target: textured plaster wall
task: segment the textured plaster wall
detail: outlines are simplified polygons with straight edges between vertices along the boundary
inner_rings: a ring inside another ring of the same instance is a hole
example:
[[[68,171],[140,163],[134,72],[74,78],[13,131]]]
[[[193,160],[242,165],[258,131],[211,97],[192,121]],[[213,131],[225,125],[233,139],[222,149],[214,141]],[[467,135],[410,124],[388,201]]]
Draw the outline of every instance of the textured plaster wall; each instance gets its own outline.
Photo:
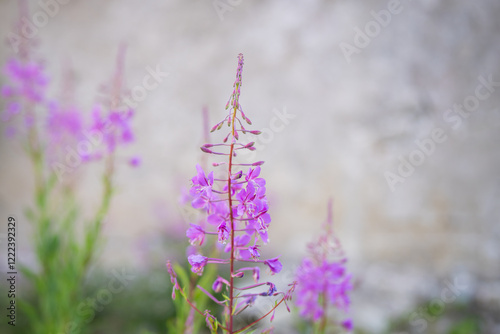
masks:
[[[304,253],[306,243],[319,233],[319,227],[326,215],[327,197],[335,198],[335,225],[361,285],[376,285],[377,269],[370,265],[382,261],[401,275],[399,294],[418,294],[419,281],[410,277],[445,277],[461,271],[492,280],[499,279],[500,150],[500,85],[466,117],[446,112],[456,104],[461,104],[474,94],[481,77],[500,81],[500,4],[496,1],[403,1],[386,25],[372,31],[367,46],[358,48],[348,61],[339,46],[344,42],[355,46],[356,27],[364,31],[375,20],[372,11],[388,10],[387,1],[242,1],[220,16],[211,1],[92,1],[71,0],[38,31],[38,54],[46,59],[49,74],[57,84],[51,94],[58,97],[63,66],[74,68],[77,101],[89,111],[99,92],[98,87],[112,75],[119,42],[128,44],[125,67],[128,87],[140,86],[149,66],[170,74],[137,105],[135,128],[137,140],[125,153],[139,152],[144,163],[138,170],[122,169],[117,176],[118,190],[105,229],[107,243],[100,262],[138,264],[143,261],[144,247],[154,235],[173,233],[171,227],[181,221],[177,201],[181,186],[188,186],[201,155],[198,147],[202,141],[201,107],[208,106],[212,124],[224,117],[224,105],[231,92],[238,52],[245,55],[241,103],[257,128],[272,128],[277,112],[291,114],[287,124],[265,139],[257,159],[266,161],[262,172],[268,183],[272,218],[270,253],[281,252],[286,263],[296,263]],[[21,214],[29,202],[32,185],[28,163],[16,144],[2,137],[0,148],[0,211]],[[419,147],[414,141],[432,139],[432,132],[439,127],[444,138],[405,181],[389,187],[385,172],[397,173],[401,155],[405,160]],[[0,1],[0,34],[5,39],[17,15],[15,1]],[[95,203],[98,184],[97,169],[85,176],[81,199],[90,209]],[[0,59],[3,63],[12,53],[7,45],[0,50]],[[43,10],[35,0],[31,6],[33,13]]]

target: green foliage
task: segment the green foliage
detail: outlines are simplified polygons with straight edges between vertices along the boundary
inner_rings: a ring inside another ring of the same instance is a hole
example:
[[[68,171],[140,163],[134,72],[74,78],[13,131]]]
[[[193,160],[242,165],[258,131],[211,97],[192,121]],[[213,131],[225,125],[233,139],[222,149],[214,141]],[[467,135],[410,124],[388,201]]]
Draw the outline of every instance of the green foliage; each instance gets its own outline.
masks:
[[[112,192],[111,183],[111,173],[106,171],[104,177],[103,195],[100,206],[95,216],[90,221],[86,222],[82,241],[77,230],[79,213],[73,190],[63,183],[58,183],[56,175],[52,172],[48,173],[42,150],[39,146],[28,145],[28,152],[34,168],[35,182],[34,207],[26,209],[26,217],[32,222],[34,239],[33,243],[40,269],[36,272],[24,266],[20,266],[20,270],[33,289],[35,297],[33,300],[20,300],[20,310],[28,320],[30,325],[30,333],[38,334],[67,333],[75,334],[81,333],[84,326],[75,301],[83,299],[82,290],[83,282],[91,260],[98,245],[102,220],[107,212]]]
[[[480,329],[479,322],[477,318],[470,317],[468,318],[463,320],[451,328],[448,334],[476,334],[481,332]]]
[[[186,329],[186,325],[189,325],[188,318],[192,316],[192,333],[200,333],[203,328],[207,328],[205,317],[197,313],[185,299],[189,299],[199,310],[203,311],[211,304],[210,308],[214,310],[215,304],[205,293],[195,287],[198,285],[205,286],[210,286],[217,276],[217,270],[216,266],[206,266],[204,275],[200,277],[189,270],[189,266],[187,263],[183,266],[175,263],[174,268],[177,275],[178,282],[183,291],[176,291],[176,298],[174,299],[175,317],[167,321],[167,333],[183,333]],[[217,328],[217,323],[213,325]]]
[[[430,302],[426,302],[419,305],[413,310],[401,316],[391,320],[388,327],[384,333],[405,332],[411,333],[413,331],[421,329],[425,330],[425,333],[432,334],[479,334],[483,332],[480,325],[481,321],[481,313],[485,311],[481,309],[471,301],[467,303],[457,301],[454,303],[448,303],[438,312],[429,307]],[[414,314],[418,314],[419,324],[420,327],[413,326],[410,320]]]

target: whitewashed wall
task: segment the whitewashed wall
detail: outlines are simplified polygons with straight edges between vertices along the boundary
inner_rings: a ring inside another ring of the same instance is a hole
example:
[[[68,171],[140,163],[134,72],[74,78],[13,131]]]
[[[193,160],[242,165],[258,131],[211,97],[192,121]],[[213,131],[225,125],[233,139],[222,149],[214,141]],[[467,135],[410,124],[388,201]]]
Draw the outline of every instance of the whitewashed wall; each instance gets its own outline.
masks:
[[[224,117],[224,105],[231,92],[238,52],[245,54],[241,103],[257,128],[273,128],[277,113],[294,115],[285,126],[277,128],[258,153],[258,159],[267,161],[262,170],[268,184],[273,221],[270,233],[272,253],[281,252],[286,263],[298,263],[307,242],[316,235],[326,215],[326,199],[332,195],[335,201],[335,225],[351,259],[352,268],[362,287],[378,286],[372,263],[387,262],[400,283],[400,294],[416,296],[421,279],[413,282],[407,277],[448,277],[464,272],[482,279],[499,280],[500,151],[500,86],[493,87],[488,96],[466,117],[446,112],[455,105],[471,101],[482,78],[500,81],[500,6],[498,1],[402,1],[395,7],[384,1],[157,1],[68,1],[38,30],[39,54],[46,59],[50,75],[57,81],[52,95],[57,97],[63,64],[71,64],[75,70],[78,101],[89,110],[98,93],[98,86],[110,78],[119,42],[127,42],[126,77],[129,88],[140,85],[150,66],[170,74],[138,104],[135,126],[137,141],[126,153],[140,152],[144,164],[137,170],[124,169],[118,174],[119,195],[115,198],[105,231],[108,242],[101,262],[137,265],[143,260],[138,251],[149,237],[166,231],[180,220],[177,203],[180,186],[187,186],[200,158],[201,128],[201,107],[208,106],[212,123]],[[32,188],[28,164],[16,145],[1,137],[0,210],[21,216]],[[401,156],[406,159],[418,148],[415,141],[429,140],[436,129],[441,129],[441,141],[414,171],[391,190],[385,172],[397,173]],[[0,26],[2,38],[8,34],[17,15],[15,1],[0,2]],[[98,184],[98,174],[88,174],[82,198],[89,207],[93,205]],[[394,11],[384,24],[376,23],[373,12]],[[357,52],[346,58],[341,46],[357,45]],[[363,47],[357,29],[371,29]],[[12,54],[6,46],[0,52],[2,62]],[[36,1],[32,1],[32,13],[44,11]],[[227,3],[226,11],[216,9],[212,3]],[[356,306],[360,313],[369,306]],[[396,296],[391,305],[398,309]]]

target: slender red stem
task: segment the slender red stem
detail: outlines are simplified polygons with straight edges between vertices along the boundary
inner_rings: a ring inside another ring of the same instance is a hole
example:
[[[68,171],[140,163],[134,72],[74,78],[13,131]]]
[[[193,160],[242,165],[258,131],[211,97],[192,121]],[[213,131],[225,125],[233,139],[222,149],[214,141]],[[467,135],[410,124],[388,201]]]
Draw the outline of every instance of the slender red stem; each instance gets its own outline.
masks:
[[[205,314],[194,305],[189,299],[185,298],[186,302],[198,313],[203,316],[205,316]],[[223,329],[226,330],[228,330],[229,329],[219,324],[218,326]]]
[[[234,332],[235,334],[238,333],[239,333],[249,328],[257,323],[266,317],[274,311],[281,303],[285,301],[285,297],[283,297],[271,310],[256,320],[242,328]]]
[[[232,132],[232,137],[229,156],[228,171],[228,192],[229,212],[231,228],[231,244],[230,267],[230,279],[229,294],[230,292],[229,301],[229,326],[228,324],[229,333],[232,334],[233,332],[233,310],[234,288],[234,276],[233,278],[234,268],[235,254],[234,250],[235,242],[235,230],[233,213],[232,206],[231,182],[232,168],[232,162],[234,147],[234,136],[235,130],[234,125],[234,121],[236,114],[237,110],[235,106],[231,122]]]

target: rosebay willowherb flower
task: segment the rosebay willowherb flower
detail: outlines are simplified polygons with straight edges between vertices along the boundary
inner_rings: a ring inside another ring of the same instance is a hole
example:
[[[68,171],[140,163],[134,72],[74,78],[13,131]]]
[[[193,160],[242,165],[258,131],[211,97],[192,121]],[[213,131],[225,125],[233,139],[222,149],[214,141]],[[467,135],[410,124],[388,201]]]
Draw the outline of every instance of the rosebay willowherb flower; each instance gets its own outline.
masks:
[[[46,95],[46,91],[49,80],[44,72],[44,69],[41,63],[30,59],[22,58],[11,58],[5,66],[4,71],[8,83],[2,86],[1,91],[1,95],[6,101],[6,107],[1,116],[2,121],[11,123],[7,128],[7,136],[11,137],[22,129],[16,128],[12,122],[18,115],[23,115],[26,128],[31,128],[35,122],[35,107],[38,105],[46,105],[47,101]]]
[[[336,324],[328,321],[333,317],[328,312],[329,307],[333,306],[347,313],[350,303],[348,291],[352,289],[351,280],[351,275],[347,274],[346,265],[347,260],[345,256],[340,243],[333,233],[332,205],[332,201],[329,201],[328,208],[328,217],[324,227],[325,233],[320,236],[316,241],[308,245],[309,251],[309,256],[304,258],[296,273],[297,289],[297,294],[295,302],[300,311],[300,315],[315,324],[315,332],[324,334],[329,326],[336,326]],[[349,318],[341,322],[342,327],[347,330],[352,330],[352,322]]]
[[[87,323],[75,302],[85,298],[84,282],[102,239],[101,235],[102,225],[108,213],[114,193],[116,146],[132,141],[133,136],[129,124],[131,112],[120,113],[118,93],[112,97],[116,104],[110,106],[104,116],[96,115],[92,127],[85,125],[85,113],[73,103],[66,103],[48,98],[46,92],[50,83],[43,70],[42,62],[36,61],[30,41],[23,41],[20,50],[5,66],[6,82],[0,93],[6,100],[6,109],[1,118],[17,131],[15,137],[22,145],[31,163],[34,183],[32,204],[26,210],[26,218],[31,222],[33,231],[32,247],[36,254],[37,265],[33,267],[23,266],[21,270],[26,280],[32,287],[34,298],[22,300],[22,318],[26,318],[30,333],[38,334],[55,333],[82,333]],[[106,145],[101,150],[99,141],[93,140],[96,151],[101,151],[105,166],[98,205],[89,215],[79,215],[83,210],[77,199],[79,179],[75,177],[64,183],[61,177],[85,161],[84,154],[89,155],[93,149],[86,133],[95,139],[99,136]],[[119,51],[113,83],[115,88],[112,92],[119,92],[122,85],[124,48]],[[20,14],[17,27],[21,27],[26,17],[30,17],[26,0],[19,0]],[[65,93],[71,90],[65,85]],[[7,128],[9,135],[15,132]]]
[[[253,141],[247,144],[239,143],[240,134],[248,133],[258,135],[259,131],[245,129],[244,123],[251,125],[251,121],[242,110],[239,100],[242,83],[243,55],[239,53],[237,71],[232,94],[225,107],[230,111],[225,118],[212,127],[211,132],[222,129],[226,124],[229,130],[221,143],[204,145],[200,148],[205,153],[224,158],[226,160],[213,163],[216,171],[205,172],[200,165],[196,166],[197,173],[192,179],[192,186],[190,192],[193,207],[205,211],[207,215],[206,224],[191,224],[186,234],[192,245],[201,245],[206,242],[219,244],[222,255],[216,258],[203,255],[199,252],[189,255],[188,260],[193,273],[202,275],[206,266],[223,264],[229,267],[226,277],[218,276],[211,287],[215,293],[226,292],[224,300],[219,300],[210,293],[207,288],[198,285],[198,289],[204,292],[216,303],[224,307],[224,321],[220,321],[207,310],[199,310],[193,302],[187,299],[181,287],[176,282],[174,286],[198,312],[206,318],[207,325],[214,334],[220,328],[227,333],[239,333],[249,328],[275,311],[278,305],[290,299],[296,284],[291,284],[288,292],[278,292],[273,282],[260,282],[260,264],[267,268],[271,274],[279,273],[283,267],[278,257],[267,259],[261,258],[260,247],[269,242],[268,230],[271,220],[268,210],[268,201],[266,195],[266,181],[260,176],[262,161],[251,163],[236,163],[237,153],[242,150],[255,150]],[[255,321],[236,330],[233,318],[254,304],[257,297],[269,297],[280,296],[280,300],[275,302],[275,306]],[[246,273],[250,274],[256,283],[249,286],[237,287],[235,280],[243,277]],[[175,274],[169,264],[170,275]]]

